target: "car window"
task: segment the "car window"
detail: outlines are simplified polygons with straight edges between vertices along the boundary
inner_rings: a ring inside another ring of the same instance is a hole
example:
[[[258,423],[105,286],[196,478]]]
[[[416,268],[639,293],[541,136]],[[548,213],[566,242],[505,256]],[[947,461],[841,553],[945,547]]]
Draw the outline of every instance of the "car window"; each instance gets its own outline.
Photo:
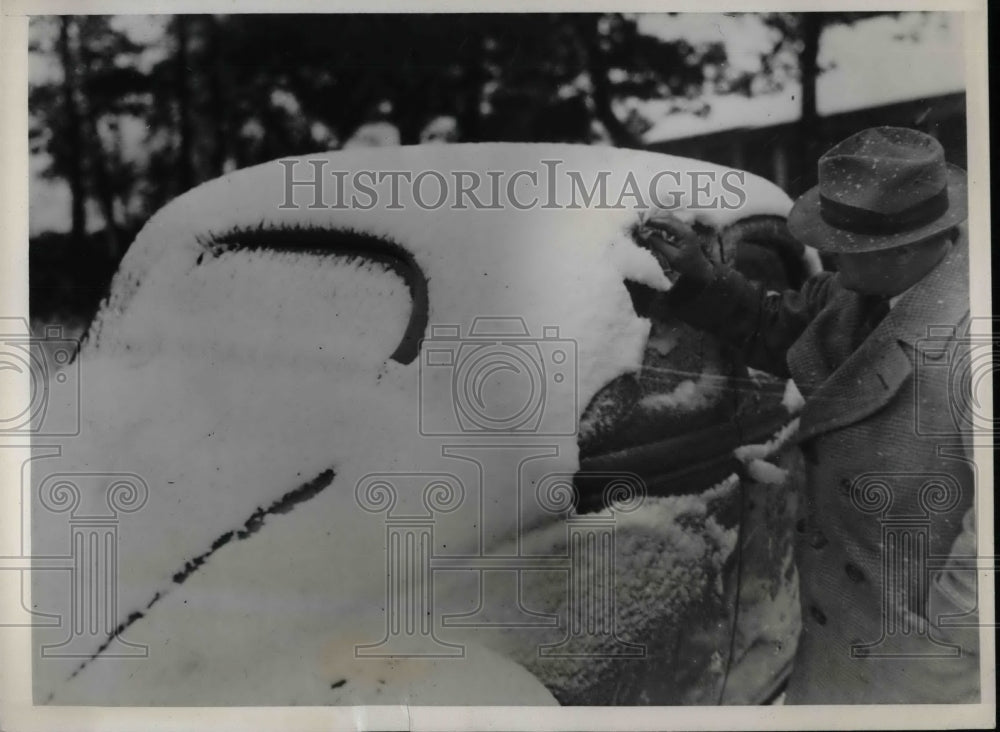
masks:
[[[583,457],[634,447],[717,424],[732,422],[732,414],[751,392],[766,388],[780,396],[784,381],[761,374],[750,380],[714,338],[671,317],[662,295],[640,283],[626,282],[636,314],[651,319],[651,329],[640,371],[622,375],[604,387],[587,406],[581,420],[580,450]],[[716,232],[720,258],[746,276],[762,283],[768,290],[800,286],[808,274],[804,247],[792,238],[782,217],[756,214],[739,220]]]

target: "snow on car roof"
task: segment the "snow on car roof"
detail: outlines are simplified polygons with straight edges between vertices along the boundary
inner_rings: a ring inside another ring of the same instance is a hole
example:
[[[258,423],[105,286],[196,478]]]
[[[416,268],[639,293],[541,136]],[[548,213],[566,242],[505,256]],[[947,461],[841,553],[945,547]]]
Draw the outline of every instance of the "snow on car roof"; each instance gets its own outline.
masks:
[[[277,161],[227,175],[180,196],[148,222],[127,254],[82,354],[83,434],[65,444],[62,465],[140,474],[150,486],[147,505],[120,523],[120,609],[183,625],[193,608],[254,608],[240,615],[241,634],[293,634],[282,619],[293,606],[303,627],[324,627],[336,616],[350,632],[336,648],[345,655],[366,634],[377,642],[384,616],[386,514],[364,510],[357,491],[373,475],[391,476],[401,487],[397,510],[420,510],[421,489],[436,476],[455,476],[466,491],[435,533],[440,550],[472,555],[508,540],[517,531],[555,519],[534,501],[533,486],[547,474],[572,475],[579,467],[575,430],[582,409],[603,385],[640,366],[651,323],[634,312],[625,279],[664,289],[669,285],[654,257],[628,236],[640,213],[632,208],[542,208],[487,210],[420,207],[404,185],[399,207],[311,208],[312,190],[294,188],[295,207],[285,207],[286,167]],[[539,419],[520,434],[535,451],[513,475],[490,473],[508,469],[513,452],[449,454],[445,448],[469,436],[452,399],[457,366],[389,358],[410,306],[406,285],[388,269],[359,257],[334,261],[309,248],[240,249],[263,229],[285,232],[291,245],[304,229],[363,233],[406,249],[427,281],[428,330],[421,357],[434,348],[460,356],[475,327],[505,322],[486,342],[514,343],[528,366],[538,366]],[[545,161],[559,160],[589,183],[607,171],[608,188],[617,193],[632,173],[641,188],[662,171],[679,173],[684,187],[690,173],[725,174],[730,170],[698,161],[643,152],[572,146],[495,144],[360,150],[301,157],[293,173],[301,181],[315,160],[327,171],[496,171],[508,177],[521,170],[545,172]],[[732,210],[679,208],[680,213],[721,227],[751,214],[785,215],[791,202],[775,185],[747,174],[744,205]],[[53,660],[40,671],[64,701],[88,693],[61,686],[80,664]],[[40,510],[34,535],[40,541],[60,536],[65,526]],[[60,597],[58,587],[41,578],[38,596]],[[179,636],[162,663],[182,660]],[[87,683],[103,685],[104,669]],[[239,641],[220,632],[220,644]]]
[[[626,231],[648,207],[658,203],[676,209],[678,213],[720,227],[754,214],[786,215],[792,202],[776,185],[757,176],[702,161],[650,152],[572,145],[490,143],[369,149],[316,154],[267,163],[217,178],[181,196],[151,219],[127,254],[111,305],[119,307],[154,261],[159,268],[191,266],[206,240],[241,229],[300,227],[356,229],[403,242],[429,272],[445,260],[448,277],[459,274],[464,266],[449,255],[473,253],[484,263],[516,270],[521,279],[535,269],[539,280],[559,273],[551,266],[567,259],[561,235],[570,233],[577,259],[592,242]],[[479,209],[459,193],[458,176],[478,175],[484,185],[472,194],[488,205]],[[352,207],[348,198],[366,183],[371,188],[375,174],[390,178],[377,186],[381,198],[374,205],[363,191]],[[398,173],[417,178],[419,185],[399,184],[399,201],[391,200],[391,177]],[[297,181],[320,178],[323,186],[317,202],[315,189],[298,184],[289,197],[289,175]],[[557,262],[535,260],[546,267],[522,267],[525,250],[534,258],[556,255]],[[645,272],[630,273],[665,284],[648,257]],[[419,203],[435,204],[442,179],[450,190],[444,205],[423,207]],[[604,178],[607,195],[583,204]],[[511,195],[530,205],[519,208],[511,204]],[[741,198],[736,189],[753,194]],[[168,230],[169,245],[160,233]]]

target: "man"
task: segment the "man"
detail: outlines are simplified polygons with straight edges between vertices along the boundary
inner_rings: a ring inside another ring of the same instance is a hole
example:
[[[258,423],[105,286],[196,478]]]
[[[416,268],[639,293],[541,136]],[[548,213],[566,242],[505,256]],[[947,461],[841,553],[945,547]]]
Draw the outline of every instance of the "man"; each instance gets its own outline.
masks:
[[[978,640],[974,573],[957,571],[957,553],[973,554],[973,467],[951,408],[962,403],[952,368],[927,368],[921,361],[929,325],[951,329],[936,366],[962,363],[962,332],[969,319],[967,204],[965,171],[945,163],[943,149],[934,138],[911,129],[883,127],[860,132],[830,149],[818,162],[818,185],[796,201],[787,224],[797,239],[837,258],[838,272],[814,275],[800,291],[770,292],[706,258],[696,232],[668,214],[653,215],[645,238],[679,276],[665,299],[673,314],[739,348],[751,366],[793,379],[805,398],[797,438],[805,456],[806,477],[801,516],[796,526],[803,628],[786,696],[787,703],[953,703],[979,700]],[[927,561],[950,558],[945,570]]]

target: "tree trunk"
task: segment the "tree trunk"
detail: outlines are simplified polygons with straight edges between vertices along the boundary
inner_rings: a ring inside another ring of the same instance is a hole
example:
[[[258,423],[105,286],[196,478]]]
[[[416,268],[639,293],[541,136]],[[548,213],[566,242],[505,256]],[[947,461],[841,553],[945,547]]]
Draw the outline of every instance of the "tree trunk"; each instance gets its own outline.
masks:
[[[71,196],[71,232],[74,242],[81,243],[86,235],[86,194],[83,169],[80,113],[77,103],[76,65],[71,45],[71,25],[73,21],[72,16],[61,16],[60,21],[60,29],[58,43],[58,52],[63,71],[62,93],[65,124],[64,132],[67,142],[65,147],[67,158],[66,162],[67,178]]]
[[[97,201],[105,222],[104,236],[105,240],[106,254],[110,261],[117,262],[122,252],[118,227],[115,215],[115,196],[114,185],[108,163],[106,150],[97,129],[97,113],[88,100],[95,98],[90,89],[91,83],[92,55],[89,45],[88,34],[81,29],[79,49],[80,53],[80,69],[83,82],[82,86],[84,93],[81,103],[81,114],[88,158],[88,167],[93,177]]]
[[[817,88],[819,46],[823,25],[823,13],[803,13],[803,44],[801,54],[802,95],[801,106],[801,121],[807,123],[814,123],[818,118],[816,86]]]
[[[215,176],[223,175],[229,154],[227,114],[223,61],[224,53],[222,45],[224,40],[218,19],[212,15],[206,15],[205,19],[209,46],[209,70],[208,77],[210,92],[210,110],[214,141],[210,167]]]
[[[825,21],[824,13],[808,12],[801,15],[802,29],[802,49],[799,56],[801,87],[801,112],[796,131],[796,147],[797,151],[793,174],[791,180],[792,194],[799,194],[815,184],[817,151],[821,139],[820,120],[817,107],[817,80],[819,73],[818,62],[820,39]]]
[[[609,69],[600,44],[600,36],[598,27],[599,15],[585,18],[577,23],[577,29],[581,36],[586,54],[588,73],[592,88],[592,99],[596,116],[608,132],[613,143],[618,147],[631,148],[640,148],[644,147],[641,139],[630,131],[615,114],[612,107],[612,94],[608,75]]]
[[[191,106],[187,78],[189,72],[188,51],[188,20],[183,14],[174,17],[174,29],[176,46],[175,87],[178,117],[178,132],[177,167],[178,183],[181,192],[189,190],[194,184],[194,173],[192,157],[192,133]]]
[[[458,104],[456,118],[460,142],[478,142],[483,140],[483,116],[481,106],[483,99],[483,90],[489,78],[486,66],[487,60],[487,37],[484,31],[470,24],[466,29],[467,39],[460,47],[461,54],[460,61],[463,70],[457,91]]]

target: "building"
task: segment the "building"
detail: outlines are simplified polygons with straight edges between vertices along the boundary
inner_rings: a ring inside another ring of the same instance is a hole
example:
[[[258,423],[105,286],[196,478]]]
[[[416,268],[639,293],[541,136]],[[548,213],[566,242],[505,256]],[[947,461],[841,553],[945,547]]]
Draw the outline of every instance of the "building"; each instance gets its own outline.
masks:
[[[671,154],[687,156],[746,170],[772,180],[794,197],[815,184],[816,160],[821,153],[837,142],[865,128],[880,125],[912,127],[931,134],[942,142],[949,162],[967,168],[966,133],[966,94],[960,91],[927,97],[859,108],[820,116],[818,123],[809,125],[810,129],[802,130],[797,113],[792,120],[776,115],[757,124],[739,124],[692,134],[690,129],[682,136],[664,139],[646,136],[649,149]],[[809,150],[804,160],[802,150]]]

